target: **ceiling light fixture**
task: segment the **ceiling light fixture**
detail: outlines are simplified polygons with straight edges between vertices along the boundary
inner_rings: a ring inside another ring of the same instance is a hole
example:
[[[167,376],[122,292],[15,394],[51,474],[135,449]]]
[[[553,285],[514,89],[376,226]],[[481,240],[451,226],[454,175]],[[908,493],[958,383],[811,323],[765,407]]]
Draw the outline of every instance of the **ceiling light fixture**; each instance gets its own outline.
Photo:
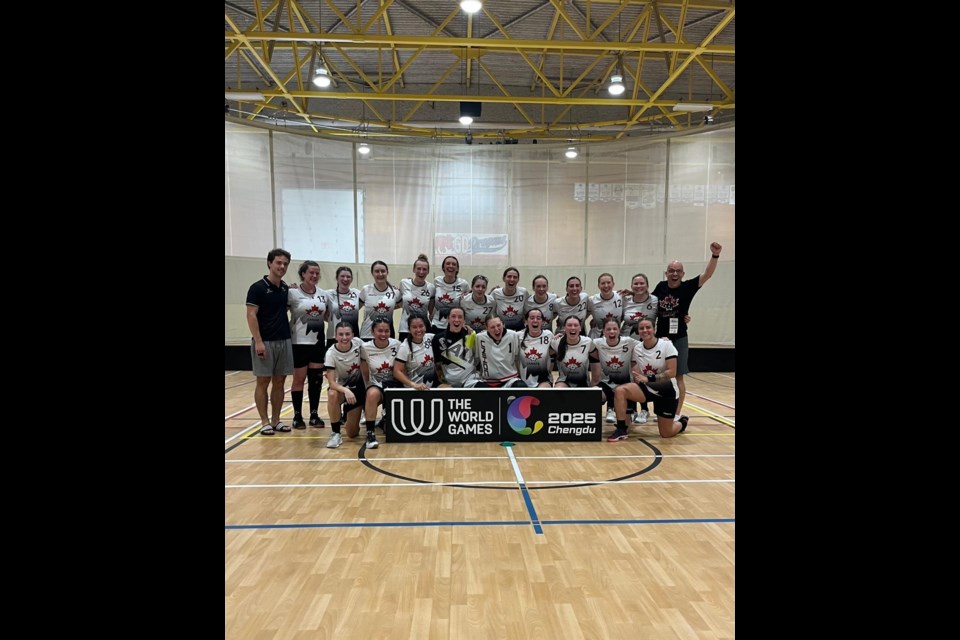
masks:
[[[365,142],[361,142],[358,148],[358,153],[364,156],[368,155],[371,150],[370,146]]]
[[[625,86],[623,83],[623,76],[621,71],[615,69],[614,73],[610,77],[611,82],[608,88],[609,94],[617,96],[623,94],[625,90]]]
[[[703,112],[710,111],[714,108],[713,105],[706,103],[686,103],[680,102],[673,106],[672,110],[676,112]]]
[[[225,92],[225,100],[244,101],[261,101],[265,100],[264,94],[260,92]]]
[[[322,65],[316,69],[314,79],[313,77],[313,82],[317,87],[324,88],[331,86],[331,81],[327,69]]]
[[[461,9],[466,13],[470,14],[474,14],[478,12],[482,7],[482,2],[479,0],[461,0],[460,5]]]
[[[574,159],[578,157],[578,152],[575,146],[569,146],[565,152],[565,157],[569,159]]]
[[[473,118],[469,115],[461,115],[459,118],[459,122],[464,125],[469,125],[473,123]]]

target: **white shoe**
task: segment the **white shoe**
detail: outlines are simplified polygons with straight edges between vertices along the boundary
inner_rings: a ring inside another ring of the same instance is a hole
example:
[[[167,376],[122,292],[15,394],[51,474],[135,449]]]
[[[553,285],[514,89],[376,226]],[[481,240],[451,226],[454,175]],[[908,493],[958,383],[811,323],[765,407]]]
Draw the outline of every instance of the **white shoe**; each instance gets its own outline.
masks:
[[[339,448],[342,443],[342,435],[339,433],[333,433],[329,439],[326,445],[327,448]]]
[[[649,414],[647,410],[642,410],[634,414],[634,418],[633,422],[638,425],[642,424],[646,424],[648,421]]]
[[[373,449],[378,448],[379,444],[376,438],[374,433],[371,432],[367,434],[366,441],[366,445],[365,445],[367,449]]]
[[[616,418],[614,409],[608,409],[606,413],[605,421],[610,424],[616,423]]]

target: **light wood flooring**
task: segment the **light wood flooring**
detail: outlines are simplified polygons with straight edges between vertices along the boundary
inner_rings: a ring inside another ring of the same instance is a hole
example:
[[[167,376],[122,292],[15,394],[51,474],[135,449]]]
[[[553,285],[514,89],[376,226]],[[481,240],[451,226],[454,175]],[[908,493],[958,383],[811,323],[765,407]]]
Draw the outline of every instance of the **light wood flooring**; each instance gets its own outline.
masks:
[[[655,421],[632,429],[629,441],[617,443],[521,443],[509,449],[496,443],[428,444],[381,443],[379,450],[363,450],[363,432],[337,449],[324,448],[330,434],[325,388],[319,410],[328,426],[259,437],[251,371],[225,373],[225,637],[231,639],[533,639],[598,638],[734,638],[734,582],[735,374],[695,373],[686,375],[687,397],[683,413],[691,417],[687,432],[671,440],[658,437]],[[292,424],[288,392],[283,421]]]

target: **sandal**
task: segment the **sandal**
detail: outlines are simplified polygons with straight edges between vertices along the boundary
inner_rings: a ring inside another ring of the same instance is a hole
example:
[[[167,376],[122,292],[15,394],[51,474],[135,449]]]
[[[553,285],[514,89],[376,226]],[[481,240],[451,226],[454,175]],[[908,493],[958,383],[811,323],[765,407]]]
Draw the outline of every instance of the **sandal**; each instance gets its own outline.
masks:
[[[283,424],[282,422],[278,422],[273,428],[275,431],[284,432],[290,432],[292,428],[288,426]]]
[[[260,435],[271,436],[275,434],[274,427],[268,424],[263,426],[260,431]]]

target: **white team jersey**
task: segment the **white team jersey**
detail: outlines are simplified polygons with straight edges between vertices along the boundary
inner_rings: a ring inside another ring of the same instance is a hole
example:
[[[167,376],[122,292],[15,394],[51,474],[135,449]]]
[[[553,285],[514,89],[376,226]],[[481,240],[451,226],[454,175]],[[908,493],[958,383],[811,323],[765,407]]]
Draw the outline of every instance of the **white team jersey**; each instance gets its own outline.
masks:
[[[405,363],[405,371],[408,378],[414,383],[421,383],[432,384],[436,379],[435,365],[432,344],[434,334],[428,333],[423,336],[422,342],[418,344],[409,339],[401,342],[395,361]]]
[[[360,356],[367,364],[369,372],[369,382],[373,386],[383,387],[383,381],[394,381],[393,370],[394,360],[399,350],[400,341],[394,338],[388,338],[388,346],[381,348],[376,346],[375,341],[366,342],[362,344]]]
[[[566,382],[572,386],[584,387],[589,384],[590,354],[596,350],[596,346],[591,339],[585,336],[579,336],[578,344],[574,345],[567,344],[562,358],[559,353],[560,341],[566,341],[566,334],[557,334],[551,342],[551,347],[556,355],[555,360],[555,365],[559,374],[557,382]]]
[[[521,340],[520,376],[528,386],[535,387],[542,381],[552,381],[550,374],[550,343],[554,336],[550,330],[542,329],[540,335],[535,337],[520,332]]]
[[[412,278],[405,278],[401,280],[399,287],[402,301],[402,312],[398,330],[401,332],[408,332],[408,319],[411,312],[418,312],[428,319],[428,309],[430,300],[434,297],[435,289],[435,285],[428,282],[421,286],[415,285]],[[426,320],[427,324],[429,329],[429,319]]]
[[[451,308],[460,306],[461,295],[466,291],[470,290],[468,282],[464,279],[458,277],[453,284],[445,283],[443,275],[435,278],[434,282],[435,288],[435,309],[432,324],[441,329],[447,328],[447,317]]]
[[[328,369],[333,369],[338,383],[344,386],[354,387],[363,386],[363,381],[360,368],[362,341],[355,336],[351,341],[351,346],[347,352],[340,352],[336,343],[326,350],[324,366]]]
[[[315,344],[319,342],[325,342],[324,335],[324,318],[327,308],[327,301],[326,292],[318,287],[314,294],[305,293],[301,287],[288,288],[288,305],[290,309],[290,330],[293,344]]]
[[[659,337],[656,345],[649,350],[644,347],[642,341],[638,341],[634,349],[634,362],[643,376],[654,375],[666,371],[666,360],[670,358],[678,358],[678,352],[673,342]],[[674,397],[679,397],[679,388],[675,377],[670,379],[674,392]],[[662,395],[649,386],[647,388],[657,395]]]
[[[589,333],[589,337],[594,338],[598,338],[602,336],[602,328],[604,323],[610,318],[617,320],[618,325],[622,322],[623,316],[623,302],[619,293],[613,291],[610,300],[603,299],[601,293],[593,294],[588,300],[587,305],[587,309],[592,317],[591,326]]]
[[[496,306],[496,315],[501,318],[505,328],[521,332],[524,328],[524,318],[523,314],[524,304],[529,295],[527,289],[523,287],[517,286],[514,295],[508,296],[504,294],[502,286],[495,288],[491,294]]]
[[[564,323],[567,317],[574,315],[580,319],[583,326],[586,326],[585,320],[587,313],[587,305],[588,295],[582,292],[579,295],[579,302],[572,305],[568,304],[565,296],[561,298],[558,297],[555,303],[556,314],[558,319],[556,326],[558,332],[562,332],[564,328]]]
[[[489,294],[485,294],[485,300],[481,303],[476,302],[473,298],[472,292],[460,300],[459,306],[463,309],[465,317],[465,324],[473,328],[475,332],[479,333],[485,329],[485,318],[494,310],[494,303],[493,299]]]
[[[388,285],[384,291],[379,291],[373,283],[364,286],[361,290],[359,296],[360,301],[364,303],[365,313],[360,335],[361,339],[373,339],[372,328],[373,321],[383,319],[388,321],[392,331],[393,327],[393,312],[399,302],[398,290]]]
[[[519,378],[519,372],[518,363],[520,351],[520,334],[514,331],[505,329],[499,344],[485,330],[476,336],[475,347],[475,354],[477,358],[477,366],[480,377],[489,382],[504,382],[514,378]]]
[[[648,299],[642,302],[634,302],[632,296],[628,296],[624,297],[624,309],[623,324],[621,328],[621,334],[624,335],[634,336],[638,335],[638,326],[639,322],[645,319],[652,320],[656,329],[656,322],[658,306],[658,299],[655,295],[650,294]]]
[[[543,329],[551,329],[553,325],[553,320],[556,314],[556,306],[557,296],[553,293],[547,292],[545,301],[541,303],[535,300],[535,295],[530,295],[524,302],[523,312],[525,317],[528,310],[536,308],[540,310],[544,319]]]
[[[476,372],[474,351],[466,345],[466,333],[451,341],[448,332],[444,331],[434,337],[433,345],[435,354],[439,353],[436,365],[442,369],[444,382],[454,387],[473,387],[479,379]]]
[[[331,309],[331,319],[328,324],[326,337],[330,339],[336,338],[335,327],[339,322],[346,321],[356,326],[354,337],[359,338],[359,290],[350,288],[348,293],[339,293],[337,287],[327,291],[328,303]]]
[[[616,344],[610,347],[605,336],[594,340],[602,374],[600,380],[614,389],[619,385],[631,382],[631,367],[634,348],[639,341],[629,337],[619,336]]]

